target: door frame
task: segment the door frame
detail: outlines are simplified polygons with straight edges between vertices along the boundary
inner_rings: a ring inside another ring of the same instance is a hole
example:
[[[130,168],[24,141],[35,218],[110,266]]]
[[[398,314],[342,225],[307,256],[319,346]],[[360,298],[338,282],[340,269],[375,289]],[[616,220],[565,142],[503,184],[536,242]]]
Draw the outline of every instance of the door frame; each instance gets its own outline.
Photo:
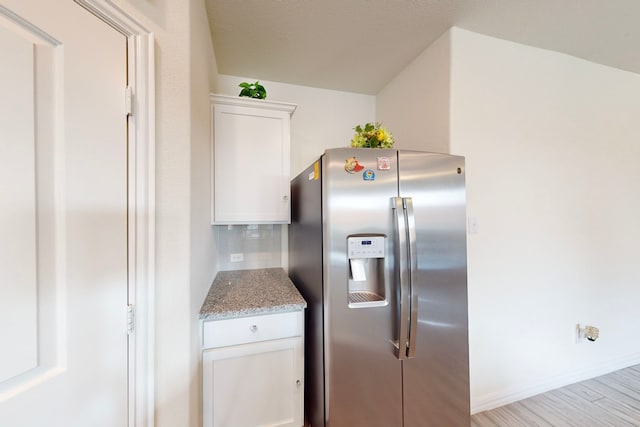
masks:
[[[128,427],[150,427],[154,426],[155,352],[154,306],[155,276],[155,106],[154,35],[137,20],[117,6],[110,0],[73,0],[126,37],[127,41],[128,82],[131,105],[128,121],[128,256],[128,306],[132,309],[129,320],[128,359]]]

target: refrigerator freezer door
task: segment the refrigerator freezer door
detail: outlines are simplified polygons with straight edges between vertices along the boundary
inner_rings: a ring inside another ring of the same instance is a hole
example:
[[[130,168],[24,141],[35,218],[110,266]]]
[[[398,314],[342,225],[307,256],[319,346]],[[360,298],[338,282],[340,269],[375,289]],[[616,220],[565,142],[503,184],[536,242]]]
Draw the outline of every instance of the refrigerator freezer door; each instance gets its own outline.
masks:
[[[402,425],[402,383],[401,362],[395,357],[393,341],[397,340],[395,320],[396,297],[394,292],[389,292],[387,305],[361,308],[349,307],[348,291],[350,272],[347,246],[349,236],[367,235],[385,236],[385,259],[378,259],[386,268],[380,270],[378,279],[393,285],[393,219],[389,200],[397,195],[397,151],[381,149],[336,149],[326,151],[322,163],[323,231],[325,242],[323,251],[324,265],[325,394],[325,413],[326,425],[332,427],[396,427]],[[379,164],[389,165],[389,169],[380,169]]]
[[[412,250],[417,268],[411,287],[418,300],[416,330],[410,329],[410,341],[415,338],[415,353],[403,362],[404,427],[454,426],[470,426],[466,262],[466,221],[464,171],[464,158],[455,156],[405,151],[399,151],[399,196],[412,199],[415,223],[415,250]]]

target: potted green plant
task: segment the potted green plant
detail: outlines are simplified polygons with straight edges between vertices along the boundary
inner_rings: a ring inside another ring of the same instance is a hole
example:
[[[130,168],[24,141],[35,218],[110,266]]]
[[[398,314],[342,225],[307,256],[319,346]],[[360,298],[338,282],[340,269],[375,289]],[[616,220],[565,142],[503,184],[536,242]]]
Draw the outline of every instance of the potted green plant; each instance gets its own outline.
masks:
[[[239,95],[241,97],[248,97],[258,99],[266,99],[267,93],[264,87],[260,85],[258,81],[252,84],[245,82],[238,84],[242,89]]]

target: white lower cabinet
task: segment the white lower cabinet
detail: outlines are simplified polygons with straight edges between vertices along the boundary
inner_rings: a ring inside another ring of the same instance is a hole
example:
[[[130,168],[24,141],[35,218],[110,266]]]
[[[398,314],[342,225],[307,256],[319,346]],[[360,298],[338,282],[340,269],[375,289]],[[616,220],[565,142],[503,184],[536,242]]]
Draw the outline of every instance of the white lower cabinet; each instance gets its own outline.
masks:
[[[203,379],[203,427],[301,427],[303,423],[304,378],[303,321],[303,311],[286,313],[204,322]],[[237,333],[220,336],[219,331],[236,331]]]

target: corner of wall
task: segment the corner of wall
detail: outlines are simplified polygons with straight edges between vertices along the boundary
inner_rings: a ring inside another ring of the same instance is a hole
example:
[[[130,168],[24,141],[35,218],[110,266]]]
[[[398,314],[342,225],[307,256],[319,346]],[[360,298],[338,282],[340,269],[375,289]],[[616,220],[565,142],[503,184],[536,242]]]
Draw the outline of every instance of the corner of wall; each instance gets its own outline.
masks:
[[[209,95],[217,83],[218,74],[212,39],[204,0],[190,0],[189,27],[190,34],[189,41],[190,128],[189,197],[189,320],[190,362],[189,371],[184,373],[189,379],[189,426],[202,426],[201,412],[201,381],[199,327],[198,313],[216,272],[216,250],[214,229],[210,222],[211,172],[211,124]]]
[[[419,55],[376,95],[376,120],[383,123],[393,133],[397,148],[446,153],[450,153],[450,115],[451,29],[443,34]]]

